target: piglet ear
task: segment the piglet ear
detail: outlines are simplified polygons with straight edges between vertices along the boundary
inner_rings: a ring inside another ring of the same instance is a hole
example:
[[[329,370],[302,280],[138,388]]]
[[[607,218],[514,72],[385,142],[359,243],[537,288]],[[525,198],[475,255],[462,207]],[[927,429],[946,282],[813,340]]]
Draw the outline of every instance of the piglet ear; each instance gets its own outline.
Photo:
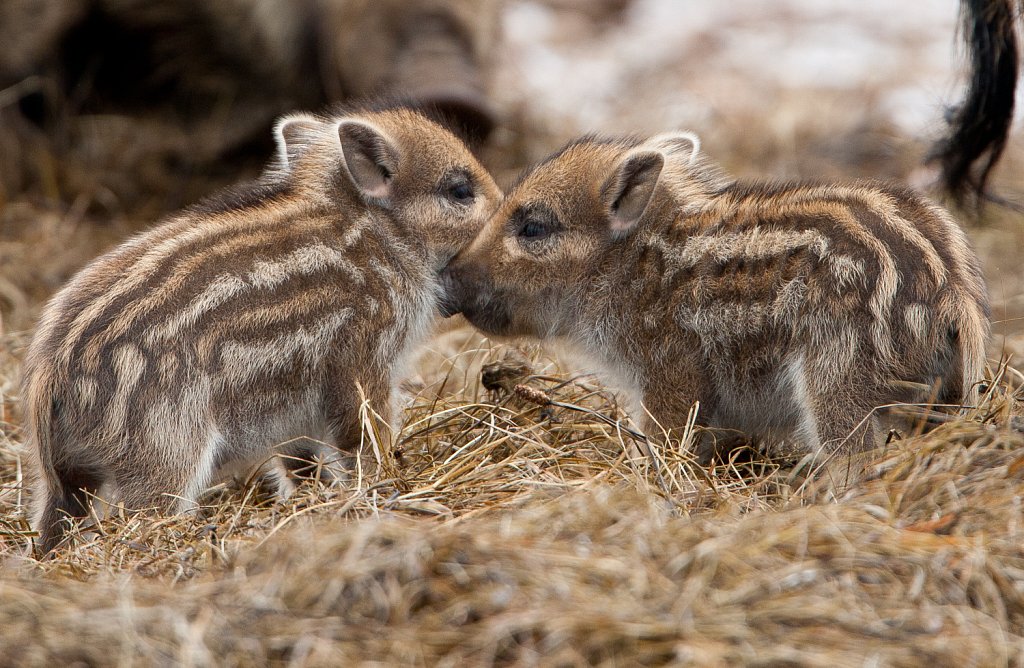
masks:
[[[392,194],[393,179],[398,163],[398,152],[394,144],[382,131],[370,124],[360,120],[344,120],[337,126],[347,175],[363,197],[378,204],[384,204]]]
[[[681,162],[689,166],[697,160],[701,147],[700,139],[695,133],[687,131],[677,131],[657,135],[648,140],[645,145],[660,151],[671,161]]]
[[[652,197],[664,164],[664,158],[660,152],[652,150],[636,150],[628,153],[616,167],[602,189],[602,197],[609,213],[610,227],[613,238],[620,238],[629,234],[640,220]]]
[[[274,135],[277,148],[277,155],[278,169],[288,174],[292,171],[297,161],[320,137],[327,126],[323,121],[311,115],[298,113],[285,116],[277,121],[274,128]]]

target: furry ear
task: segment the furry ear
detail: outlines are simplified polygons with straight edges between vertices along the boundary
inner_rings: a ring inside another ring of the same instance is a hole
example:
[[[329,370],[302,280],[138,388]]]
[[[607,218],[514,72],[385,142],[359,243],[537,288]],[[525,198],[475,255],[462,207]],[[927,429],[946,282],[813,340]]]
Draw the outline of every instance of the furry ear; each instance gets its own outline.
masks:
[[[692,165],[697,159],[700,152],[701,144],[699,137],[694,132],[684,131],[679,131],[660,134],[653,137],[644,144],[664,153],[670,160],[680,160],[687,165]]]
[[[652,197],[664,164],[664,157],[659,151],[639,149],[628,153],[615,169],[602,188],[602,198],[609,213],[610,229],[614,238],[620,238],[630,233],[642,217]]]
[[[377,128],[363,121],[355,120],[343,120],[337,127],[347,174],[357,189],[364,197],[383,203],[391,196],[393,177],[398,164],[398,152],[392,141]]]
[[[277,121],[274,128],[274,135],[277,146],[277,152],[278,168],[287,173],[291,172],[296,161],[309,147],[313,145],[324,129],[325,123],[316,117],[306,114],[297,113],[284,116]]]

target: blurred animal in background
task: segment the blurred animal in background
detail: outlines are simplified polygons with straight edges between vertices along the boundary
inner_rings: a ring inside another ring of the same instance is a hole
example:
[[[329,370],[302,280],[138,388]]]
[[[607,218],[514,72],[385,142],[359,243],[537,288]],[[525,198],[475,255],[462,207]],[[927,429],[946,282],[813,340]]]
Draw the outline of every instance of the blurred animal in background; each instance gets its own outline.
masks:
[[[497,35],[497,0],[186,0],[5,0],[0,6],[0,90],[7,89],[7,104],[0,104],[4,126],[21,129],[21,145],[8,138],[0,148],[23,156],[0,165],[0,191],[18,192],[42,179],[32,141],[43,135],[59,146],[74,145],[93,167],[82,178],[109,178],[101,184],[128,203],[139,193],[130,181],[161,183],[160,172],[179,174],[225,170],[236,177],[241,159],[261,160],[269,148],[266,138],[274,118],[295,108],[317,108],[333,102],[382,96],[398,96],[437,118],[473,143],[486,139],[496,121],[488,96],[489,62]]]
[[[412,110],[353,111],[332,117],[291,114],[277,123],[278,157],[259,182],[194,206],[100,257],[78,274],[47,306],[26,358],[24,380],[27,446],[36,461],[35,520],[43,553],[60,542],[66,517],[85,517],[90,496],[111,482],[129,510],[189,508],[221,467],[238,462],[269,465],[279,453],[290,471],[317,465],[317,459],[336,450],[355,456],[361,443],[363,401],[389,422],[396,418],[395,389],[416,346],[427,337],[438,314],[441,269],[477,233],[501,197],[491,177],[455,136]],[[278,471],[282,494],[289,490],[289,479]]]
[[[980,264],[963,231],[945,211],[908,190],[879,184],[741,183],[726,177],[701,152],[692,133],[669,133],[646,140],[588,137],[572,142],[523,175],[477,238],[458,254],[444,274],[451,312],[459,312],[488,335],[533,337],[569,344],[631,400],[631,412],[649,436],[684,432],[692,406],[699,404],[697,424],[754,437],[768,445],[781,443],[805,456],[860,452],[880,446],[874,408],[937,388],[940,403],[974,404],[984,371],[990,308]],[[696,452],[705,464],[716,452],[715,439],[705,432]],[[654,419],[645,419],[641,403]]]
[[[1017,26],[1024,12],[1024,3],[1013,0],[961,0],[962,33],[970,53],[971,75],[967,93],[962,103],[950,111],[948,134],[933,147],[929,160],[938,163],[941,171],[940,180],[942,187],[960,203],[969,196],[980,200],[984,195],[987,179],[1003,153],[1013,119],[1015,93],[1019,75],[1020,52],[1018,46]]]
[[[5,129],[0,138],[0,196],[34,190],[53,195],[61,182],[65,192],[90,192],[129,207],[144,195],[156,195],[164,209],[196,197],[196,192],[182,192],[182,175],[202,173],[202,184],[236,178],[246,157],[253,166],[266,151],[267,130],[276,116],[295,108],[314,108],[328,102],[395,92],[443,118],[472,142],[486,139],[497,118],[487,92],[498,40],[499,0],[167,0],[5,0],[0,6],[0,121]],[[939,166],[939,184],[959,200],[979,197],[1005,146],[1012,118],[1019,57],[1016,29],[1021,13],[1020,0],[961,0],[963,38],[970,52],[971,76],[965,100],[950,111],[950,132],[931,150],[930,161]],[[580,13],[609,5],[620,16],[632,0],[582,4]],[[75,150],[89,168],[77,171],[62,158]],[[552,6],[573,6],[572,0],[547,0]],[[57,159],[41,158],[49,147]]]

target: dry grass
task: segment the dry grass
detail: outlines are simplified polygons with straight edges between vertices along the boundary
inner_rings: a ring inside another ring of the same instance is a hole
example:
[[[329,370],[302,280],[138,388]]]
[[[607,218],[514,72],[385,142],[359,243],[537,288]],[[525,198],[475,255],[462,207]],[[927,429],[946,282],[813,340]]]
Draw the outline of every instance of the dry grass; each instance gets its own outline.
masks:
[[[19,504],[17,431],[10,432],[0,451],[3,464],[0,596],[0,654],[8,663],[163,664],[346,664],[351,662],[433,664],[565,664],[682,662],[694,665],[1024,665],[1024,435],[1005,426],[1018,411],[1019,375],[1004,367],[976,414],[893,442],[867,460],[865,478],[844,493],[828,481],[803,479],[788,463],[757,455],[704,470],[694,466],[680,443],[643,457],[624,428],[612,398],[586,378],[565,378],[535,350],[525,351],[531,368],[502,348],[475,348],[476,338],[456,329],[440,342],[449,363],[418,382],[399,448],[391,450],[372,415],[367,415],[364,467],[345,485],[305,484],[286,502],[274,502],[255,482],[212,490],[199,514],[179,517],[113,516],[78,533],[74,545],[46,563],[27,557],[30,538]],[[523,399],[527,393],[483,390],[478,371],[485,361],[519,369],[508,377],[555,401],[546,407]]]

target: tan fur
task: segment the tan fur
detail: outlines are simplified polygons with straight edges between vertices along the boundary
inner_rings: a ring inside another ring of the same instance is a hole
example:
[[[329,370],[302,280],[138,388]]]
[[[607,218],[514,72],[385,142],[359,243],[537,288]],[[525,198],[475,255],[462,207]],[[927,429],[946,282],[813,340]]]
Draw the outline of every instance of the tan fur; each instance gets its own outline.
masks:
[[[989,327],[989,301],[977,260],[963,233],[946,212],[906,190],[881,184],[838,185],[734,183],[699,154],[699,142],[686,132],[643,141],[585,138],[569,145],[523,176],[478,237],[452,263],[444,276],[450,285],[451,311],[460,311],[487,334],[561,340],[584,354],[668,430],[682,428],[691,404],[700,401],[703,425],[739,430],[764,439],[783,439],[813,454],[864,449],[876,444],[874,408],[902,397],[900,381],[942,384],[940,399],[953,404],[976,401],[975,384],[982,378]],[[705,460],[713,451],[710,442],[698,447]]]
[[[63,514],[84,515],[86,493],[112,481],[128,508],[185,508],[202,491],[218,468],[237,460],[264,460],[281,444],[305,436],[350,451],[360,443],[360,386],[376,412],[392,419],[393,390],[414,346],[424,338],[437,311],[440,269],[473,237],[498,203],[500,194],[491,178],[457,138],[415,112],[396,109],[325,117],[295,115],[278,122],[279,155],[260,182],[184,211],[100,258],[75,276],[47,306],[26,359],[24,387],[29,445],[38,460],[35,524],[46,552],[61,540]],[[470,185],[471,197],[453,194],[456,184]],[[305,445],[284,454],[313,455]]]

